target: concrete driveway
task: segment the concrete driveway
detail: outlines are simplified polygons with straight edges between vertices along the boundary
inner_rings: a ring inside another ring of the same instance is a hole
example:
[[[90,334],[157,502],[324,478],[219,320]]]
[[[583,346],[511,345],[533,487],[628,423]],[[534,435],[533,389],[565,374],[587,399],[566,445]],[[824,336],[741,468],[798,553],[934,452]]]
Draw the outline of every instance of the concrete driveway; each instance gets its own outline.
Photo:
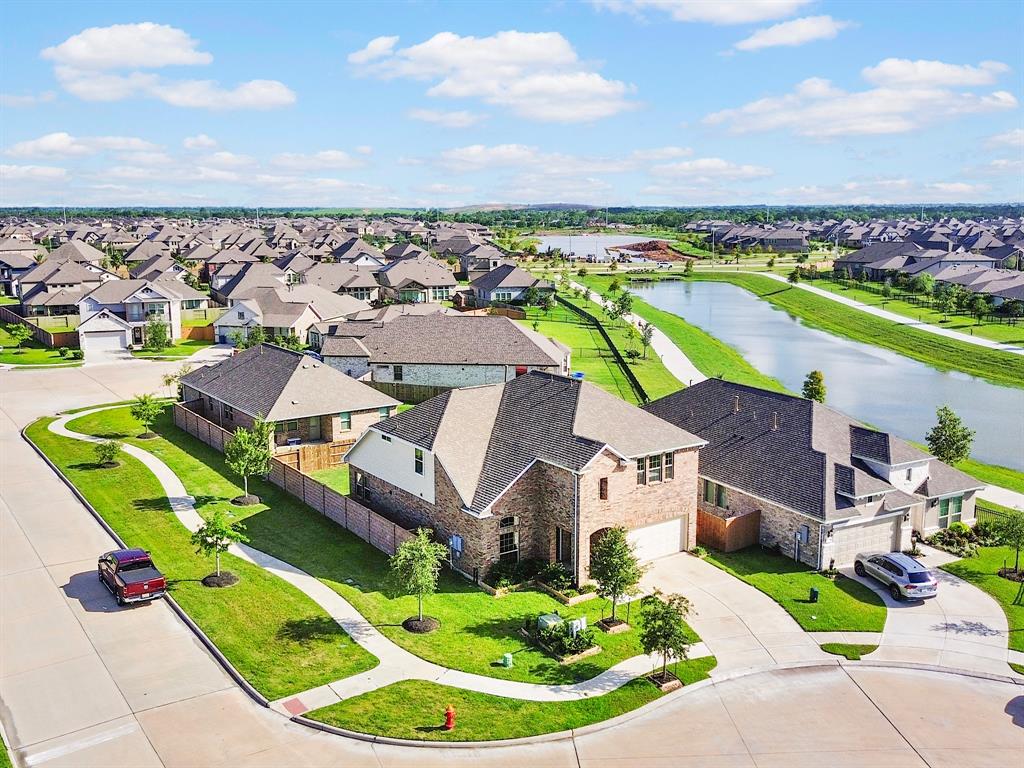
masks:
[[[895,601],[877,580],[857,577],[852,568],[842,569],[844,573],[876,591],[885,602],[888,609],[879,649],[870,655],[871,660],[910,662],[999,674],[1011,674],[1007,666],[1008,652],[1008,626],[1005,614],[993,597],[969,583],[938,568],[957,559],[945,552],[922,545],[924,556],[921,561],[933,569],[939,581],[937,596],[927,600]]]
[[[236,688],[163,602],[119,610],[91,577],[96,555],[112,544],[70,492],[20,438],[17,430],[37,417],[64,409],[125,399],[140,392],[160,392],[160,376],[181,364],[133,361],[120,365],[0,373],[0,718],[16,761],[23,766],[104,766],[440,766],[534,765],[551,766],[735,766],[858,765],[865,761],[891,766],[1013,764],[1024,750],[1024,685],[920,671],[830,666],[772,671],[708,683],[681,692],[623,723],[557,742],[491,749],[420,749],[374,744],[313,732],[255,704]],[[735,651],[733,669],[806,651],[790,637],[793,628],[754,596],[725,588],[726,598],[690,594],[700,611],[693,626],[716,635],[723,660]],[[750,607],[730,618],[728,606]],[[736,624],[749,623],[746,639]],[[755,653],[743,657],[744,643]]]

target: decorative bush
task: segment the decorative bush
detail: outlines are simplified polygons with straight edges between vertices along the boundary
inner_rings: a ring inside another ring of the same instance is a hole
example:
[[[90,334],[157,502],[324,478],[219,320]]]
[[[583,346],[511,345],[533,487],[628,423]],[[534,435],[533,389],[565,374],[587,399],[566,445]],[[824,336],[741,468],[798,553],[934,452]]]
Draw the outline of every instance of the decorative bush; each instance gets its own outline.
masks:
[[[530,580],[536,577],[546,563],[538,559],[527,559],[512,563],[499,561],[491,565],[483,581],[496,589],[506,589]]]
[[[539,635],[541,642],[559,656],[568,656],[577,654],[587,650],[595,645],[595,638],[593,630],[589,628],[579,631],[574,637],[570,627],[570,623],[566,621],[553,627],[541,631]]]
[[[693,555],[697,557],[702,559],[706,557],[709,553],[706,547],[699,545],[695,545],[690,551]]]
[[[70,352],[69,348],[65,347],[61,347],[58,349],[58,353],[61,358],[66,358]]]
[[[940,530],[927,539],[927,543],[962,558],[972,557],[977,554],[977,546],[973,532],[968,526],[955,523],[948,528]]]
[[[71,350],[71,358],[75,360],[80,360],[84,359],[84,354],[83,350],[79,349]]]
[[[553,562],[545,565],[536,576],[539,580],[556,591],[563,592],[573,587],[573,580],[571,576],[561,564]]]

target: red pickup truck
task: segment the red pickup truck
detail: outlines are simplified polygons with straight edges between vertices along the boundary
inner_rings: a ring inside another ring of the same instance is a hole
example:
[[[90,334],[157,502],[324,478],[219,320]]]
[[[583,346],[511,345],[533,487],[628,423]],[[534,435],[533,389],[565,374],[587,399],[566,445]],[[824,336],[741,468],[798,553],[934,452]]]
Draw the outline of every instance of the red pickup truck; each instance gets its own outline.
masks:
[[[151,600],[164,596],[166,591],[166,579],[154,565],[148,552],[141,549],[126,549],[113,551],[103,554],[98,561],[98,578],[112,593],[120,605]]]

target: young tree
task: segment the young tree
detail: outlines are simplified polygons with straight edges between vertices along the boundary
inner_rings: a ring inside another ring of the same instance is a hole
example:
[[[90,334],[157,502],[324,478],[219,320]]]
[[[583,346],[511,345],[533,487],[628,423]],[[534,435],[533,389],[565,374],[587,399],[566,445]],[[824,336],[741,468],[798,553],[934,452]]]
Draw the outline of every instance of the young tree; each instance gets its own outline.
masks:
[[[685,277],[691,277],[694,272],[694,259],[687,259],[685,264],[683,273]]]
[[[616,293],[622,286],[620,280],[616,277],[611,280],[608,290],[612,293]]]
[[[241,330],[234,331],[230,334],[230,338],[233,344],[240,350],[248,349],[263,343],[267,340],[266,333],[261,325],[248,328],[248,332]]]
[[[440,568],[448,554],[447,547],[432,540],[428,529],[419,528],[413,537],[402,544],[388,562],[398,588],[403,594],[416,596],[418,601],[418,621],[423,622],[423,601],[425,597],[436,592]]]
[[[642,322],[639,327],[640,329],[640,340],[643,350],[643,355],[646,360],[648,349],[651,345],[655,328],[652,323]]]
[[[580,267],[577,272],[577,275],[582,278],[586,277],[588,273],[586,267]]]
[[[15,349],[18,354],[22,353],[21,346],[32,337],[32,331],[27,325],[20,323],[11,323],[4,328],[15,344]]]
[[[910,285],[911,289],[918,293],[925,295],[931,295],[935,286],[935,280],[934,276],[928,273],[921,273],[914,277]]]
[[[105,440],[95,445],[94,449],[98,464],[102,466],[109,467],[116,466],[118,457],[122,449],[122,444],[114,440]]]
[[[956,307],[954,296],[951,291],[943,288],[935,290],[934,297],[935,308],[943,314],[943,321],[946,321],[950,312],[954,311]]]
[[[196,548],[197,553],[207,556],[216,555],[216,577],[221,577],[220,557],[222,553],[227,551],[231,544],[248,542],[248,538],[244,535],[245,526],[241,521],[229,522],[225,516],[222,510],[216,510],[207,522],[192,534],[191,542]]]
[[[670,656],[676,659],[686,658],[690,641],[686,631],[685,619],[691,609],[690,601],[680,595],[665,596],[657,589],[652,594],[642,598],[641,625],[639,638],[644,651],[649,654],[656,653],[661,654],[663,662],[660,680],[665,681],[668,661]]]
[[[548,291],[544,294],[541,300],[541,306],[542,310],[545,314],[549,314],[553,310],[557,303],[553,292]]]
[[[803,397],[821,403],[825,403],[826,393],[826,389],[822,371],[815,370],[808,373],[803,383],[802,392]]]
[[[170,344],[167,324],[161,319],[156,316],[146,322],[144,337],[145,339],[144,348],[150,351],[158,352],[163,351]]]
[[[644,572],[628,540],[626,529],[622,527],[615,527],[608,530],[591,549],[589,576],[597,582],[599,595],[612,601],[611,621],[615,623],[617,604],[619,599],[637,586]]]
[[[995,529],[1000,540],[1004,545],[1014,548],[1015,554],[1014,571],[1020,572],[1020,553],[1024,545],[1024,512],[1013,510],[996,520]]]
[[[628,290],[623,290],[614,300],[617,312],[618,318],[624,318],[632,312],[633,304],[633,296]]]
[[[534,306],[538,304],[540,296],[536,287],[530,285],[523,293],[523,303],[528,306]]]
[[[144,438],[154,437],[150,427],[159,416],[165,406],[151,394],[142,394],[135,397],[130,407],[130,415],[143,427],[144,431],[139,437]]]
[[[953,464],[969,457],[975,432],[967,427],[949,406],[943,405],[937,409],[937,424],[926,434],[926,441],[930,451],[936,458],[948,464]]]
[[[792,270],[789,274],[787,278],[789,283],[795,285],[799,283],[801,278],[801,269],[798,267]]]
[[[239,428],[225,445],[224,451],[226,463],[230,469],[243,478],[244,492],[241,503],[249,504],[258,502],[258,498],[251,497],[248,490],[248,480],[250,476],[266,474],[269,470],[269,465],[273,455],[270,443],[273,432],[273,425],[258,416],[254,421],[251,428]]]
[[[978,324],[981,324],[983,318],[989,312],[990,308],[989,304],[985,297],[981,295],[975,295],[970,302],[970,311],[977,319]]]
[[[767,267],[770,269],[774,268],[776,261],[776,259],[774,255],[768,259],[767,263]]]

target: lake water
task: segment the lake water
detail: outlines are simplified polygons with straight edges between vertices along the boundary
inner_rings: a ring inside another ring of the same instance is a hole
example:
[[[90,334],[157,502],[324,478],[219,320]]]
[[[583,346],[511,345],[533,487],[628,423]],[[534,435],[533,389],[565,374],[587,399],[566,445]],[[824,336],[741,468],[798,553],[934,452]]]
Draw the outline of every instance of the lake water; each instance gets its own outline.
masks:
[[[619,247],[636,243],[649,241],[655,239],[648,236],[633,234],[635,235],[582,235],[570,236],[562,235],[536,237],[540,242],[537,247],[538,253],[543,253],[549,248],[559,248],[563,254],[575,253],[577,259],[584,259],[588,256],[599,255],[605,257],[607,247]]]
[[[753,367],[780,380],[790,391],[799,392],[805,375],[812,370],[822,370],[827,388],[827,404],[862,421],[923,444],[925,434],[935,424],[935,410],[946,403],[976,432],[972,458],[1024,471],[1024,389],[998,386],[960,372],[944,372],[887,350],[849,340],[805,326],[801,321],[737,286],[726,283],[676,281],[641,286],[634,284],[630,289],[655,307],[678,315],[738,350]]]

